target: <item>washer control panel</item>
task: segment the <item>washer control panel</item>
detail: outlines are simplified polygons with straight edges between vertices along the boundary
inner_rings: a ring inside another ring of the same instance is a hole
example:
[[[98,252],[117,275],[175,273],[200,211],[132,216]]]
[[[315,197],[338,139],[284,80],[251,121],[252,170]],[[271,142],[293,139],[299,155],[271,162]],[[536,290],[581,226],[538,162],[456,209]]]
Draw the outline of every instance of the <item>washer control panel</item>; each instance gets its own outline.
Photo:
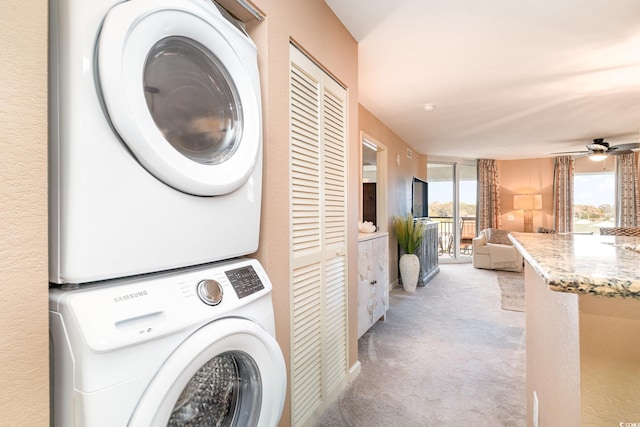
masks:
[[[265,289],[264,284],[252,265],[247,265],[241,267],[225,271],[225,274],[239,298],[240,299]]]
[[[83,285],[75,289],[50,288],[50,311],[64,316],[82,336],[88,347],[94,352],[101,353],[154,339],[228,316],[245,316],[260,319],[272,313],[271,293],[272,285],[265,271],[257,260],[248,258],[230,260],[179,270],[116,280],[111,282]]]

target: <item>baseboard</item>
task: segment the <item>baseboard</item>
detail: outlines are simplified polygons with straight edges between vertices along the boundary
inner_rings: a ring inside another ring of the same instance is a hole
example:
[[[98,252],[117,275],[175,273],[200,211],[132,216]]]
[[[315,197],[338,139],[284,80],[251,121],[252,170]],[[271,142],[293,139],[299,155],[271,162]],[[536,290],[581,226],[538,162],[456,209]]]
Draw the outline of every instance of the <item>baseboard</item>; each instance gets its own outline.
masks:
[[[361,364],[359,360],[357,360],[350,368],[348,374],[348,382],[350,383],[360,374],[361,370]]]

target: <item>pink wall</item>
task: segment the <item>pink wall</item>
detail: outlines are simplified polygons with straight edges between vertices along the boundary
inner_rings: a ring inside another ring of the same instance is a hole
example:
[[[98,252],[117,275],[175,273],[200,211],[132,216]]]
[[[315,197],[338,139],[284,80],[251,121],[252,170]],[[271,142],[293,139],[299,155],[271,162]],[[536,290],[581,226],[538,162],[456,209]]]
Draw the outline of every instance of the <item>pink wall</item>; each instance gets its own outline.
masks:
[[[497,161],[500,174],[501,228],[510,231],[524,231],[523,216],[523,211],[513,209],[513,195],[518,194],[542,194],[542,210],[533,211],[533,231],[535,232],[538,227],[553,228],[553,158],[540,158],[536,159],[512,160]],[[509,221],[511,215],[513,220]]]

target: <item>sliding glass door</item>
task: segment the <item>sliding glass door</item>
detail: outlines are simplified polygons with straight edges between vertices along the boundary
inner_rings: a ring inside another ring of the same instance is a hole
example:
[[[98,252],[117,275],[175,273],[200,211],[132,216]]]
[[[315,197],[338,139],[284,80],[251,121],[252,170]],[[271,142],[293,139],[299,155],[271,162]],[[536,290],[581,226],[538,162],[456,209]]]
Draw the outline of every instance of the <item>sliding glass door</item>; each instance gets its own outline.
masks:
[[[438,160],[431,158],[427,165],[427,174],[429,185],[429,217],[433,220],[439,222],[439,252],[440,262],[470,262],[472,254],[472,240],[477,234],[476,218],[477,202],[477,164],[475,160],[460,160],[456,159]]]

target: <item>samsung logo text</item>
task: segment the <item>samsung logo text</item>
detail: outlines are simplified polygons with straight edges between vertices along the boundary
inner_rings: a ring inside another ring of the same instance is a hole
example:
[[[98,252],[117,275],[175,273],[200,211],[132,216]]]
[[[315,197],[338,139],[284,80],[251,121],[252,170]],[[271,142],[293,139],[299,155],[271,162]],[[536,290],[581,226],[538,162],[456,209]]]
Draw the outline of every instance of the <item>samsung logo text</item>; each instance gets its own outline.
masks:
[[[114,303],[118,303],[146,296],[149,294],[146,290],[142,290],[142,291],[133,292],[128,294],[121,295],[114,298],[113,299]]]

